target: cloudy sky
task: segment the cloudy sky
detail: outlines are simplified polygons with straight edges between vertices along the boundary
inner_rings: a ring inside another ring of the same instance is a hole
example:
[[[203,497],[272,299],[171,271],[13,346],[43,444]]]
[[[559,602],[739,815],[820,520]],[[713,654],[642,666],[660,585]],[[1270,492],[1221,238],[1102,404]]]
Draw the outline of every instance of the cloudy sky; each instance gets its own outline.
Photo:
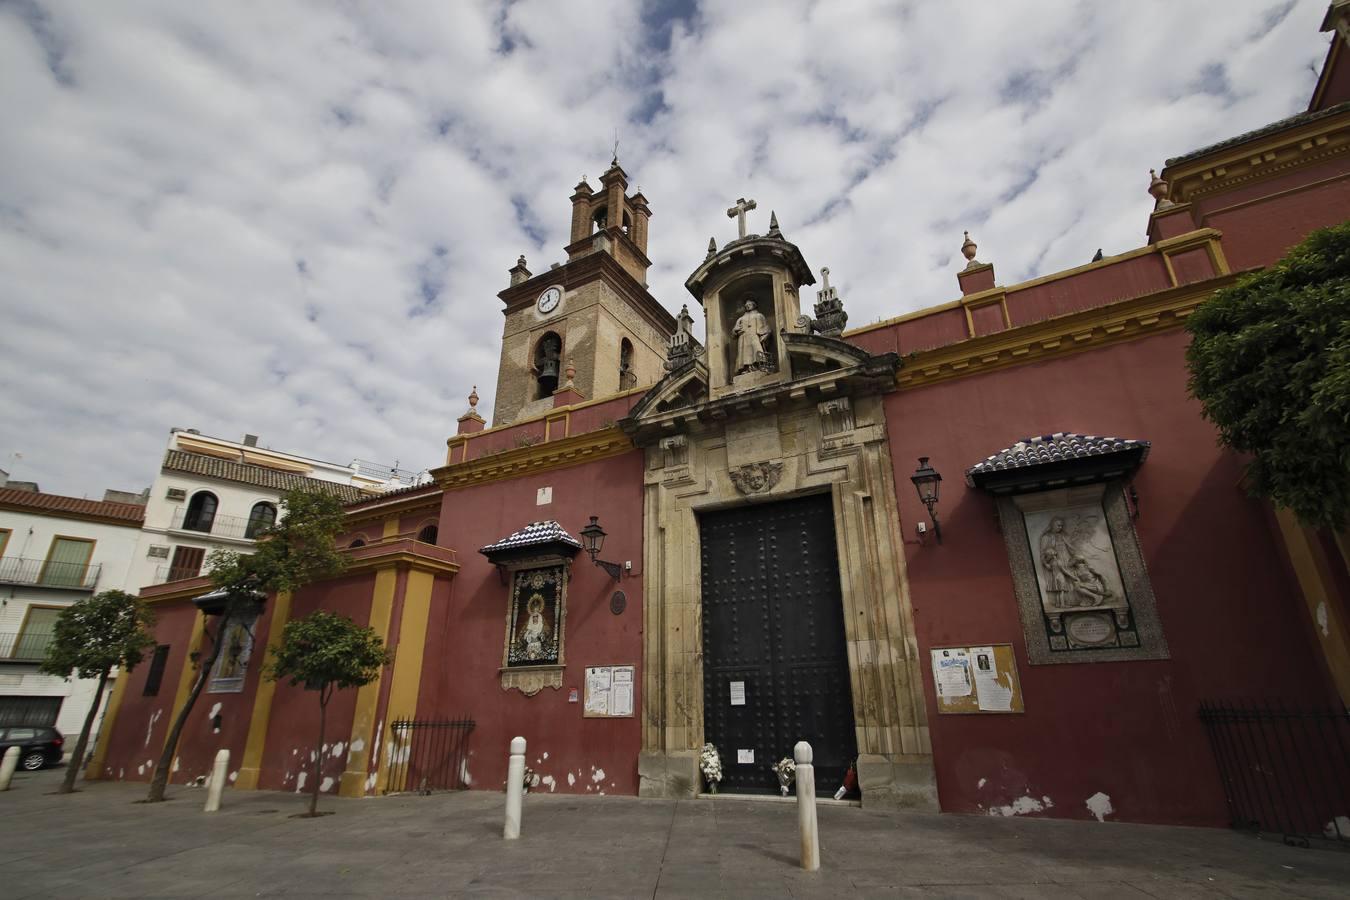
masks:
[[[855,326],[955,298],[962,229],[970,230],[1006,285],[1142,245],[1148,210],[1147,171],[1169,157],[1302,110],[1327,47],[1320,0],[1168,0],[1164,2],[714,2],[599,0],[488,2],[190,2],[0,0],[0,467],[51,492],[99,496],[105,487],[140,489],[153,479],[170,426],[234,438],[253,431],[264,445],[345,463],[356,456],[414,469],[437,465],[475,383],[490,415],[508,269],[523,252],[536,273],[564,256],[573,184],[606,168],[617,128],[622,166],[651,201],[651,291],[674,311],[711,235],[721,243],[736,233],[724,209],[740,195],[759,201],[750,227],[765,231],[770,208],[813,267],[829,266]]]

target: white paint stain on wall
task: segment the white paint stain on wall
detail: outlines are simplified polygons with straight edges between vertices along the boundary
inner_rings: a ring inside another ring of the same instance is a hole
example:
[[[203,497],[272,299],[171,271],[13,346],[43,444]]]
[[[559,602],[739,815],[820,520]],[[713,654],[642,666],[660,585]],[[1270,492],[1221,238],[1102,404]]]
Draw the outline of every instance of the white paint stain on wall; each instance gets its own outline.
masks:
[[[144,764],[142,764],[137,766],[137,775],[143,775],[145,770]]]
[[[1329,637],[1329,619],[1327,607],[1325,601],[1318,602],[1316,613],[1316,622],[1319,629],[1324,637]]]
[[[977,789],[982,789],[987,782],[987,778],[980,778],[977,784]]]
[[[352,741],[350,749],[352,753],[359,753],[365,749],[365,743],[363,739],[359,737]]]
[[[237,770],[228,774],[228,781],[233,784],[237,779],[238,775],[238,771]]]
[[[593,773],[591,777],[594,782],[598,783],[604,780],[605,776],[604,770],[598,768],[593,770]]]
[[[207,719],[214,719],[217,714],[221,711],[222,706],[222,702],[216,702],[207,714]]]
[[[551,793],[556,790],[556,782],[553,776],[549,775],[544,775],[540,781],[541,784],[548,787]]]
[[[364,793],[368,794],[373,791],[377,780],[377,773],[370,773],[364,784]]]
[[[1053,801],[1048,796],[1044,796],[1039,800],[1028,795],[1016,799],[1009,805],[989,807],[988,815],[995,816],[1012,816],[1025,815],[1042,812],[1046,809],[1053,807]]]
[[[576,777],[574,773],[568,771],[567,777],[567,781],[569,786],[574,786],[576,782]]]
[[[171,767],[171,773],[178,773],[180,766],[180,757],[174,757]],[[153,761],[147,759],[147,765],[153,767]]]
[[[297,793],[303,790],[308,774],[306,771],[302,771],[298,774],[296,788]]]
[[[461,760],[460,773],[461,779],[466,786],[472,786],[473,782],[473,779],[467,767],[467,760]]]
[[[1324,827],[1324,836],[1329,839],[1350,842],[1350,816],[1336,816],[1333,820],[1329,820]]]
[[[333,777],[328,776],[323,778],[320,787],[320,792],[328,792],[332,789],[334,781]]]
[[[346,744],[340,741],[332,746],[331,756],[335,758],[339,757],[343,754]]]
[[[549,754],[548,752],[544,752],[542,756],[543,760],[545,760],[549,759]]]
[[[144,746],[148,746],[150,742],[153,730],[157,722],[163,713],[163,709],[157,709],[149,718]]]
[[[1115,812],[1109,796],[1102,792],[1098,792],[1084,802],[1086,806],[1099,822],[1103,822],[1106,816],[1110,815]]]

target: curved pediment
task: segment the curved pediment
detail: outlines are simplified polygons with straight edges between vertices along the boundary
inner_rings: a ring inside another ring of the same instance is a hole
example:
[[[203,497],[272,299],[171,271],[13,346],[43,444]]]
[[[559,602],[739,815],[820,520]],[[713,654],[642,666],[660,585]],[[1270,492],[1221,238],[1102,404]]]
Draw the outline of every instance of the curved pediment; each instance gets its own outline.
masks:
[[[631,410],[626,420],[637,420],[645,416],[695,405],[707,399],[709,379],[707,367],[701,358],[696,357],[670,372],[650,390],[642,398]]]
[[[782,336],[792,364],[794,375],[800,373],[799,362],[808,370],[817,370],[848,367],[865,363],[874,358],[869,352],[840,339],[821,335],[785,331]]]

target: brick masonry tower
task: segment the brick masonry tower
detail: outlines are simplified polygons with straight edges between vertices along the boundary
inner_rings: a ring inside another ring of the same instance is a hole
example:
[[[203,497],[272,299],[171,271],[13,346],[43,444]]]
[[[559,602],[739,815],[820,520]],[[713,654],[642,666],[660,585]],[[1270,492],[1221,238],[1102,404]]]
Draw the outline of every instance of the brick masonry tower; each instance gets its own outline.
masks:
[[[531,274],[522,255],[510,272],[510,286],[498,295],[505,305],[505,324],[493,415],[495,427],[539,415],[560,404],[590,400],[654,383],[665,373],[662,366],[669,337],[676,330],[674,317],[646,290],[646,273],[651,264],[646,255],[650,209],[641,191],[627,195],[627,175],[615,159],[602,177],[598,193],[583,178],[573,192],[570,242],[565,248],[568,261],[538,275]]]

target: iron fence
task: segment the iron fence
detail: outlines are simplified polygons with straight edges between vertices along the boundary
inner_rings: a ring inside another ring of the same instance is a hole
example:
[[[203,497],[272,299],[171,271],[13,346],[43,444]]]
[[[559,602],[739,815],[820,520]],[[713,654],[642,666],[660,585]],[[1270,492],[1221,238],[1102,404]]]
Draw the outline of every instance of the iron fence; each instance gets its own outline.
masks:
[[[14,557],[0,558],[0,583],[8,584],[29,585],[77,590],[93,590],[98,579],[101,564],[94,564]]]
[[[475,725],[474,719],[461,718],[449,720],[397,720],[390,726],[393,749],[385,793],[414,791],[425,794],[435,792],[467,789],[466,766],[469,737]]]
[[[1218,766],[1234,827],[1281,834],[1286,843],[1307,847],[1314,838],[1350,843],[1350,710],[1307,709],[1282,702],[1247,702],[1202,702],[1199,715],[1206,728]]]
[[[19,633],[0,633],[0,661],[6,660],[22,662],[41,662],[45,659],[48,649],[54,640],[54,633],[26,631]]]

